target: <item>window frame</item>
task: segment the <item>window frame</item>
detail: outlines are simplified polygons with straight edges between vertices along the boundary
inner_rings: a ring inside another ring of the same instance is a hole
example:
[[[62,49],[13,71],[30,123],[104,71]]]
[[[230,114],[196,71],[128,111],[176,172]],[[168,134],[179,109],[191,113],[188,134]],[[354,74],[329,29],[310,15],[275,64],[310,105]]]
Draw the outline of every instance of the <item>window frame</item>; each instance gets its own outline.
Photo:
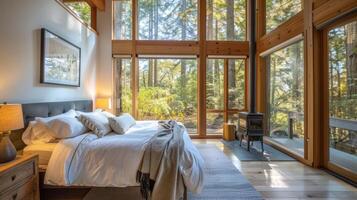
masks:
[[[339,19],[325,27],[322,31],[322,66],[322,86],[323,84],[321,95],[322,93],[322,118],[321,122],[322,138],[322,162],[323,166],[332,171],[345,177],[347,177],[353,181],[357,181],[357,174],[350,170],[342,166],[336,164],[330,161],[329,148],[330,147],[329,142],[329,133],[330,135],[329,126],[329,70],[328,33],[333,29],[347,24],[357,20],[357,13],[351,14],[343,17]]]
[[[138,60],[140,56],[150,56],[161,55],[166,57],[171,56],[192,56],[197,58],[197,72],[198,76],[197,83],[197,101],[198,105],[197,112],[197,129],[198,135],[192,135],[191,138],[221,138],[222,134],[216,135],[207,135],[206,132],[206,84],[206,59],[210,56],[224,57],[231,58],[242,57],[246,58],[249,53],[249,44],[247,36],[245,41],[223,41],[206,40],[206,8],[207,0],[198,0],[198,16],[197,20],[198,26],[198,33],[197,40],[193,41],[183,40],[185,41],[169,40],[138,40],[137,36],[138,24],[138,0],[132,0],[132,32],[132,40],[116,40],[112,39],[112,55],[130,55],[132,60],[132,72],[133,88],[137,88],[138,80]],[[139,92],[135,89],[132,94],[133,102],[133,113],[135,118],[137,115],[138,107],[137,102],[135,102]],[[247,110],[247,90],[249,83],[246,82],[245,87],[245,110]],[[246,9],[246,29],[248,26],[249,20],[249,16]],[[248,34],[248,30],[246,30],[246,35]],[[246,70],[248,64],[246,61]],[[228,111],[232,113],[236,111]]]
[[[83,2],[87,3],[90,8],[91,8],[90,15],[91,21],[90,19],[90,24],[89,24],[82,19],[81,18],[81,17],[76,14],[66,3],[67,2],[66,0],[56,0],[56,2],[60,5],[74,17],[85,26],[89,29],[98,34],[97,29],[97,8],[93,6],[92,6],[85,0],[78,0],[78,2]],[[67,1],[70,2],[77,2],[75,1]]]
[[[228,123],[229,117],[229,115],[236,114],[238,114],[238,112],[247,111],[248,109],[247,103],[248,99],[248,86],[247,88],[248,81],[247,83],[249,71],[248,64],[248,58],[239,57],[233,58],[235,57],[217,57],[213,56],[207,58],[207,62],[210,59],[214,60],[215,59],[223,59],[224,63],[223,82],[224,87],[223,88],[224,99],[223,102],[223,109],[208,109],[206,105],[205,104],[207,114],[212,113],[223,113],[224,121],[223,123]],[[238,60],[240,59],[244,61],[245,63],[245,67],[244,71],[245,81],[244,102],[244,108],[242,109],[233,109],[229,108],[229,98],[228,77],[228,70],[229,64],[228,60],[230,60],[230,59],[234,60]],[[210,134],[206,133],[209,135],[216,135],[214,134]],[[204,83],[207,84],[207,81]],[[207,121],[206,119],[206,123],[207,125]]]

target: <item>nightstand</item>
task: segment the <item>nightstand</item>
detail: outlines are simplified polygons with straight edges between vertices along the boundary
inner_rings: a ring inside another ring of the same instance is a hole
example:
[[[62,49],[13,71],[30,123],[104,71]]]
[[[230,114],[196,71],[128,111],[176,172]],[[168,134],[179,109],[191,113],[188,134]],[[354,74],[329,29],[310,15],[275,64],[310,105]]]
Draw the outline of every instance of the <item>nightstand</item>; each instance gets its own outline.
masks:
[[[17,156],[16,159],[7,163],[0,164],[0,199],[3,200],[39,200],[39,193],[38,164],[38,155],[27,155],[25,156]]]

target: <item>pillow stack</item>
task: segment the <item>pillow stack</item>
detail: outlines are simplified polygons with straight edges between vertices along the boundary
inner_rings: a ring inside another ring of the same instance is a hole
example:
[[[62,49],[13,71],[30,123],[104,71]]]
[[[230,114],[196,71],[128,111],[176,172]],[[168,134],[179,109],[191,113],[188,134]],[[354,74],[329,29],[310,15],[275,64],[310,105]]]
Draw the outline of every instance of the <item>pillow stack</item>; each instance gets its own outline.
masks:
[[[123,134],[131,127],[136,124],[135,120],[129,113],[125,113],[117,117],[110,113],[105,111],[85,112],[71,110],[63,114],[58,115],[51,117],[44,118],[38,117],[34,119],[36,120],[31,122],[25,131],[22,136],[23,141],[28,145],[33,144],[55,142],[59,139],[63,139],[75,137],[85,133],[90,130],[99,137],[102,137],[113,131],[119,134]]]

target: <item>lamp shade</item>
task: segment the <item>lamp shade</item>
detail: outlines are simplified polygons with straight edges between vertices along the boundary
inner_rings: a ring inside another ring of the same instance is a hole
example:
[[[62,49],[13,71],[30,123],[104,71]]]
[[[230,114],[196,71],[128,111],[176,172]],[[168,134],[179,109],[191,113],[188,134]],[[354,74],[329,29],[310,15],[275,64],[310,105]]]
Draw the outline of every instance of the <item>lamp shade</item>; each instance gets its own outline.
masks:
[[[111,109],[112,105],[111,104],[111,98],[97,98],[96,101],[96,108],[105,109]]]
[[[0,132],[10,131],[19,129],[24,128],[23,114],[22,110],[22,106],[19,104],[0,104]]]

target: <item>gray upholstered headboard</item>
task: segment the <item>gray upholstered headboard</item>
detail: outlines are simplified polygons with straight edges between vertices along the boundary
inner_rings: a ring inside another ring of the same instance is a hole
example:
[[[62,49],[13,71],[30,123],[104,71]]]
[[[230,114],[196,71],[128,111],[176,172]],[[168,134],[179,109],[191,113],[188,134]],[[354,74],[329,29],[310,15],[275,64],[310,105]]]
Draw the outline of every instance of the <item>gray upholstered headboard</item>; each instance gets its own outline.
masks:
[[[80,100],[78,101],[53,102],[38,103],[22,104],[23,113],[25,126],[26,128],[30,121],[34,120],[35,117],[48,117],[58,115],[66,112],[72,109],[85,112],[91,112],[93,109],[93,104],[92,100]],[[11,139],[18,150],[23,149],[25,145],[22,141],[21,137],[24,130],[24,129],[16,131],[12,134],[11,135]]]

